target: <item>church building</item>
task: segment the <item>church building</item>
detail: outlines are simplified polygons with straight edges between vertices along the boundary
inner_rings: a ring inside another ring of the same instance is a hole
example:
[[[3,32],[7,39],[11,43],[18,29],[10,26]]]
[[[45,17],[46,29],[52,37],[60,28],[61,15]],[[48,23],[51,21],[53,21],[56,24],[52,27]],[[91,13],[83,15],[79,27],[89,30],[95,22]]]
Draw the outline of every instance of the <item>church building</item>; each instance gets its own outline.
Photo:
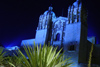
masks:
[[[50,6],[48,10],[46,11],[41,15],[40,14],[38,26],[36,31],[36,35],[34,39],[22,40],[21,46],[23,46],[23,42],[25,44],[29,43],[29,45],[33,45],[34,40],[36,44],[40,44],[41,42],[42,46],[45,42],[47,44],[49,41],[50,45],[55,46],[59,46],[58,49],[62,48],[63,47],[64,52],[65,50],[65,55],[69,55],[67,56],[72,57],[71,59],[74,63],[72,67],[87,67],[89,55],[91,48],[92,42],[94,45],[92,60],[92,66],[90,67],[98,67],[96,66],[100,67],[99,64],[100,66],[100,45],[98,44],[96,44],[96,38],[94,37],[87,37],[88,26],[87,23],[87,10],[85,8],[83,4],[80,0],[75,1],[72,5],[68,7],[68,16],[66,17],[61,16],[57,17],[56,16],[54,12],[52,11],[53,9],[54,8]]]

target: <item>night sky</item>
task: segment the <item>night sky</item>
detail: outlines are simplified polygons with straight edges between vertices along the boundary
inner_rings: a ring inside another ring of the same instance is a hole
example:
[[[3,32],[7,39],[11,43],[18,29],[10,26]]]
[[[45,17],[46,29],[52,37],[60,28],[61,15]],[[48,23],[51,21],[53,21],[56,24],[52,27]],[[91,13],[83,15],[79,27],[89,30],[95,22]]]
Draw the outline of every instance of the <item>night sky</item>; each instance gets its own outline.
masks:
[[[73,5],[71,4],[77,0],[3,0],[1,1],[0,2],[0,42],[4,47],[17,45],[20,46],[21,41],[25,39],[30,39],[35,38],[35,35],[38,23],[39,16],[44,13],[44,11],[48,10],[48,8],[52,3],[53,9],[54,13],[55,11],[56,16],[62,16],[62,12],[63,12],[63,16],[66,17],[67,17],[67,10],[69,5]],[[100,42],[100,37],[99,33],[100,35],[99,29],[100,31],[99,27],[100,29],[99,25],[100,23],[99,19],[100,21],[100,6],[97,6],[100,4],[99,1],[100,0],[85,0],[82,2],[86,5],[88,12],[88,17],[87,21],[88,25],[88,36],[96,36],[97,42],[98,45]]]

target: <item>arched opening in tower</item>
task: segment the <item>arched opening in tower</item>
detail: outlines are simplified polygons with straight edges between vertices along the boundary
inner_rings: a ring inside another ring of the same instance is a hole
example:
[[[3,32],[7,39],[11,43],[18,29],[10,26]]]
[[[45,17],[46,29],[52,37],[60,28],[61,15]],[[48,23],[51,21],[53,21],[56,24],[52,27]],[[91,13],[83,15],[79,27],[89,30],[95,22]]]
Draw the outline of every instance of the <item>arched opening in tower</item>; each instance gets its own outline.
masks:
[[[60,39],[60,35],[61,34],[57,33],[55,41],[59,41]]]

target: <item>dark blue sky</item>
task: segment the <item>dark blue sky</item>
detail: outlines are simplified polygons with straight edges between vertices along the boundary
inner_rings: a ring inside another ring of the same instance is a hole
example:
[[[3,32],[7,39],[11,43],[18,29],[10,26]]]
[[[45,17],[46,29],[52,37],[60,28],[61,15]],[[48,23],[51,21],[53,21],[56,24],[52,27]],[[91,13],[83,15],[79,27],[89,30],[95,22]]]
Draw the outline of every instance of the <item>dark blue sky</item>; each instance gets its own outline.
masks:
[[[62,8],[63,10],[63,16],[67,17],[67,12],[68,6],[72,4],[72,3],[76,1],[77,0],[4,0],[0,2],[0,43],[5,46],[20,45],[21,41],[25,39],[30,39],[35,37],[35,35],[38,23],[39,16],[44,13],[44,10],[45,12],[52,3],[53,9],[54,7],[53,11],[55,12],[56,16],[61,16],[62,14]],[[99,22],[100,11],[100,7],[98,6],[99,4],[99,0],[84,0],[83,2],[86,6],[88,10],[88,36],[96,36],[97,40],[97,43],[100,43],[100,37],[99,33],[100,34],[99,30],[100,26],[99,27],[100,21]]]

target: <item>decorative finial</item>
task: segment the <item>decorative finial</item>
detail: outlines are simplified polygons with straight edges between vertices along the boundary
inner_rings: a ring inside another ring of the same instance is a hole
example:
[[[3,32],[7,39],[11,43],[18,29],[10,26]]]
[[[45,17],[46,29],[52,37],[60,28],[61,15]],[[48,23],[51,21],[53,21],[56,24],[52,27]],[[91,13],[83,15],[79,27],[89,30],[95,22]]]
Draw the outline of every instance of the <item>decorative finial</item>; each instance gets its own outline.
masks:
[[[53,10],[52,3],[49,8],[50,12],[51,11]]]

